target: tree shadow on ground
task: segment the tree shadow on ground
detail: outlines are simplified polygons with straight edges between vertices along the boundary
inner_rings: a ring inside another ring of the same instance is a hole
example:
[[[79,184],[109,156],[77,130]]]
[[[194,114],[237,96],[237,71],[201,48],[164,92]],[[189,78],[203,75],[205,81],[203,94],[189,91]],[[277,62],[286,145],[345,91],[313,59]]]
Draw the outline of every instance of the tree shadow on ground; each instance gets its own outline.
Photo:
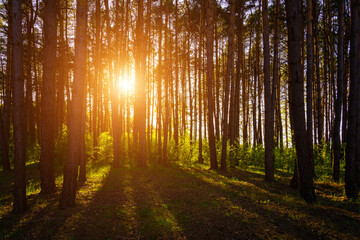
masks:
[[[90,179],[78,190],[77,204],[73,209],[59,210],[57,206],[58,195],[50,196],[36,196],[30,206],[44,205],[41,209],[36,211],[18,228],[20,233],[12,235],[8,238],[19,239],[180,239],[257,239],[280,238],[320,239],[327,238],[356,239],[360,235],[359,222],[360,224],[359,203],[351,203],[353,208],[343,209],[340,202],[330,202],[322,199],[318,203],[310,205],[302,201],[297,191],[289,188],[286,181],[281,180],[271,183],[264,182],[263,175],[234,169],[224,172],[210,171],[200,167],[189,167],[174,165],[168,168],[154,167],[143,169],[127,167],[117,169],[111,168],[99,172],[100,175]]]

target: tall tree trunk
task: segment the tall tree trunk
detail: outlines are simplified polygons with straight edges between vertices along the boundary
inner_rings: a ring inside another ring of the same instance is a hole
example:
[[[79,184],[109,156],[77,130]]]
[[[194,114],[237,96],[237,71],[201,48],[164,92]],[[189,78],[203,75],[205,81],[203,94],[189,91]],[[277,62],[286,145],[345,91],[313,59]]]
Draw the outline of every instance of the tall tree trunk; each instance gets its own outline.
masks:
[[[208,114],[208,133],[210,153],[210,169],[216,169],[218,168],[216,152],[216,148],[215,141],[213,117],[214,112],[213,105],[214,107],[213,100],[213,80],[214,76],[213,59],[214,36],[213,19],[214,0],[206,1],[206,33],[207,63],[207,76],[206,74],[207,82],[207,96],[208,100],[207,104]]]
[[[178,133],[179,127],[179,106],[178,108],[179,100],[179,75],[178,56],[178,36],[179,32],[178,19],[178,0],[176,0],[175,13],[175,66],[174,64],[175,70],[175,99],[174,126],[174,138],[176,147],[178,147],[179,143],[179,131]]]
[[[320,71],[319,51],[320,49],[319,42],[318,21],[319,10],[318,9],[318,1],[314,1],[314,19],[315,17],[314,26],[314,32],[316,47],[315,56],[316,76],[316,81],[317,101],[316,105],[317,111],[317,128],[318,134],[317,132],[318,140],[318,144],[321,144],[323,140],[323,120],[322,107],[321,100],[322,102],[321,92]]]
[[[7,45],[6,54],[7,58],[6,71],[5,90],[4,107],[0,120],[2,124],[3,128],[3,138],[1,142],[1,146],[2,160],[3,170],[9,171],[10,169],[9,147],[10,133],[10,127],[11,105],[11,95],[12,73],[12,51],[11,53],[12,44],[12,0],[9,0],[7,5],[8,25]]]
[[[22,15],[21,0],[12,0],[12,34],[13,38],[12,45],[12,65],[13,87],[13,123],[14,145],[14,150],[15,154],[14,159],[14,196],[13,213],[19,214],[26,211],[26,174],[25,170],[26,154],[25,156],[26,146],[25,137],[26,123],[24,117],[24,81],[23,56]]]
[[[101,60],[100,49],[100,31],[101,31],[100,27],[101,23],[100,12],[100,0],[96,0],[95,5],[95,57],[94,75],[93,94],[93,102],[94,100],[93,109],[93,147],[96,148],[98,144],[98,137],[99,131],[98,133],[99,126],[98,121],[99,117],[98,112],[99,114],[98,105],[98,96],[100,93],[99,89],[98,91],[99,77]],[[97,151],[95,151],[94,154],[94,159],[97,160]]]
[[[159,163],[162,163],[162,126],[161,122],[162,102],[162,52],[162,20],[163,22],[162,13],[162,1],[164,0],[160,0],[160,6],[159,27],[159,45],[158,56],[159,54],[158,61],[158,67],[159,75],[158,73],[157,92],[157,97],[158,95],[157,102],[157,122],[156,120],[158,127],[158,154],[159,160],[158,158]]]
[[[169,98],[168,94],[169,90],[169,67],[170,69],[169,58],[168,46],[169,44],[168,40],[169,38],[168,34],[169,12],[169,3],[170,2],[166,1],[165,6],[165,31],[164,35],[165,41],[165,50],[164,54],[165,60],[165,91],[165,114],[163,132],[164,137],[163,148],[163,160],[162,165],[167,167],[168,161],[167,151],[168,137],[169,115],[170,111],[169,106]]]
[[[343,88],[344,68],[344,0],[338,0],[338,22],[339,26],[338,35],[338,57],[337,61],[338,65],[337,80],[337,96],[335,102],[335,119],[333,133],[333,165],[332,163],[333,171],[333,180],[337,182],[339,181],[340,169],[341,148],[340,137],[340,131],[341,111],[343,96],[343,91],[342,86]]]
[[[345,193],[348,198],[357,198],[359,190],[359,166],[357,160],[357,150],[360,146],[358,145],[357,138],[359,134],[360,128],[357,124],[357,120],[358,114],[357,110],[359,90],[360,83],[359,58],[359,12],[360,0],[351,0],[351,28],[350,51],[350,83],[349,106],[348,131],[347,135],[346,152],[345,184]]]
[[[222,145],[221,166],[221,170],[225,171],[226,169],[227,148],[228,130],[228,118],[229,96],[229,92],[230,84],[233,80],[234,70],[234,32],[235,10],[235,1],[231,0],[230,5],[230,23],[228,33],[229,37],[228,38],[228,55],[226,77],[224,93],[223,107],[222,130]],[[232,130],[234,129],[229,129]]]
[[[77,184],[77,176],[79,160],[81,157],[81,153],[79,150],[81,146],[81,142],[84,136],[81,136],[82,120],[82,111],[84,111],[83,107],[83,103],[85,96],[86,71],[87,65],[86,63],[87,59],[87,18],[88,4],[87,0],[77,0],[76,5],[76,27],[74,73],[73,88],[69,119],[69,137],[67,158],[65,162],[63,187],[59,204],[61,208],[71,207],[75,205],[75,199]]]
[[[283,146],[283,133],[282,129],[281,110],[280,101],[281,97],[280,88],[280,78],[279,74],[280,70],[279,65],[279,29],[280,7],[280,0],[276,0],[275,3],[276,16],[275,17],[275,24],[274,45],[274,53],[273,74],[273,81],[275,81],[276,87],[276,96],[272,96],[273,98],[276,97],[276,121],[275,119],[276,125],[276,136],[277,144],[281,143],[280,144],[281,150]]]
[[[146,98],[145,87],[146,83],[145,80],[146,58],[145,50],[146,48],[144,38],[144,34],[143,27],[144,29],[143,12],[143,0],[138,0],[138,16],[136,30],[136,54],[135,65],[139,67],[135,71],[136,76],[135,83],[135,104],[136,108],[134,112],[137,115],[134,115],[134,121],[137,127],[137,132],[139,141],[138,150],[138,154],[137,158],[139,167],[146,167]]]
[[[41,144],[40,167],[41,189],[41,193],[51,193],[55,191],[54,160],[54,154],[56,125],[55,99],[56,101],[55,88],[56,83],[55,79],[56,69],[56,50],[57,28],[57,21],[56,17],[57,7],[57,1],[50,0],[46,0],[44,12],[45,12],[44,25],[44,39],[43,80],[42,84],[41,113],[42,128],[41,129]]]
[[[263,68],[264,72],[264,77],[265,99],[265,181],[274,181],[274,163],[273,150],[274,146],[273,142],[274,136],[274,105],[273,96],[270,77],[270,57],[269,34],[268,9],[268,0],[263,0],[262,8],[263,30],[263,35],[264,57],[264,64]],[[273,82],[275,83],[276,79],[274,77]]]
[[[109,1],[105,0],[105,16],[107,36],[108,51],[107,58],[109,69],[109,74],[111,101],[111,114],[112,126],[113,142],[113,146],[114,160],[113,165],[116,169],[119,167],[120,159],[120,126],[120,120],[119,97],[119,93],[117,84],[119,80],[119,75],[115,73],[114,75],[113,62],[112,40],[111,27],[110,18]],[[118,43],[118,38],[117,41]]]
[[[204,12],[204,4],[203,0],[201,0],[200,3],[200,23],[199,44],[199,52],[198,65],[199,63],[198,70],[199,91],[199,128],[199,154],[198,159],[199,163],[203,164],[204,162],[202,151],[203,146],[202,141],[202,117],[203,113],[202,112],[204,104],[202,102],[203,96],[202,83],[203,85],[202,74],[203,70],[202,65],[202,53],[203,33],[203,28],[204,16],[203,18]]]
[[[290,76],[289,87],[290,115],[291,113],[294,124],[293,126],[295,139],[295,144],[298,162],[299,179],[300,187],[300,193],[303,199],[308,202],[313,202],[316,200],[312,176],[311,162],[310,145],[308,136],[306,131],[305,122],[304,95],[303,86],[304,81],[302,75],[301,55],[300,16],[300,3],[296,0],[285,0],[286,7],[288,32],[288,48]]]
[[[306,37],[307,51],[307,68],[306,75],[307,79],[306,84],[306,110],[307,118],[306,116],[307,122],[307,132],[309,139],[310,149],[311,161],[311,165],[313,176],[313,178],[315,174],[314,167],[313,144],[313,130],[312,126],[313,122],[312,119],[312,93],[313,71],[313,47],[312,24],[312,0],[307,0],[306,11],[307,13],[306,18],[306,22],[307,33]]]

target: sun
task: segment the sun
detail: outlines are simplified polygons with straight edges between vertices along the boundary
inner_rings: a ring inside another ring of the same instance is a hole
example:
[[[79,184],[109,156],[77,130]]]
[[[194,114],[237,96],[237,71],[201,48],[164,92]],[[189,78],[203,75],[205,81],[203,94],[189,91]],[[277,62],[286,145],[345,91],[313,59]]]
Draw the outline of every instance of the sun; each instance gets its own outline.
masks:
[[[119,76],[119,79],[118,84],[119,90],[124,91],[126,91],[130,89],[131,87],[131,82],[129,78],[125,78],[121,76]]]

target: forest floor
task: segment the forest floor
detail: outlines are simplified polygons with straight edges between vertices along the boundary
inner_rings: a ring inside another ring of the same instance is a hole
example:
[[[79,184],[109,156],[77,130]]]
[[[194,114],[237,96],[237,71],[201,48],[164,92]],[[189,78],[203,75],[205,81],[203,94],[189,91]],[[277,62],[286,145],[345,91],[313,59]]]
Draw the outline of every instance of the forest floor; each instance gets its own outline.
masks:
[[[208,170],[202,165],[185,166],[181,165],[173,165],[169,168],[153,167],[142,169],[126,167],[114,169],[107,165],[96,165],[89,168],[87,182],[79,187],[76,207],[60,211],[58,205],[62,176],[57,178],[58,193],[47,195],[39,194],[38,165],[34,163],[27,167],[28,185],[28,211],[22,215],[12,215],[11,204],[12,173],[0,172],[0,239],[360,239],[360,201],[348,201],[344,195],[343,185],[329,182],[316,182],[317,203],[308,204],[303,201],[297,191],[288,187],[289,178],[279,177],[272,183],[265,183],[263,174],[239,169],[231,169],[226,173]]]

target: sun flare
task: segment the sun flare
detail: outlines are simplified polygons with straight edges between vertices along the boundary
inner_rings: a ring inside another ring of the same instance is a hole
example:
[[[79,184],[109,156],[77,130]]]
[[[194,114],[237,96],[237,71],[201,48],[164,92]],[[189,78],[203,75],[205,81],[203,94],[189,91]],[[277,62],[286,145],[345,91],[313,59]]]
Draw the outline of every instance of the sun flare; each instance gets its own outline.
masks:
[[[130,89],[132,85],[132,83],[130,79],[131,78],[125,78],[121,76],[119,76],[119,79],[118,84],[119,90],[124,91],[126,91]]]

